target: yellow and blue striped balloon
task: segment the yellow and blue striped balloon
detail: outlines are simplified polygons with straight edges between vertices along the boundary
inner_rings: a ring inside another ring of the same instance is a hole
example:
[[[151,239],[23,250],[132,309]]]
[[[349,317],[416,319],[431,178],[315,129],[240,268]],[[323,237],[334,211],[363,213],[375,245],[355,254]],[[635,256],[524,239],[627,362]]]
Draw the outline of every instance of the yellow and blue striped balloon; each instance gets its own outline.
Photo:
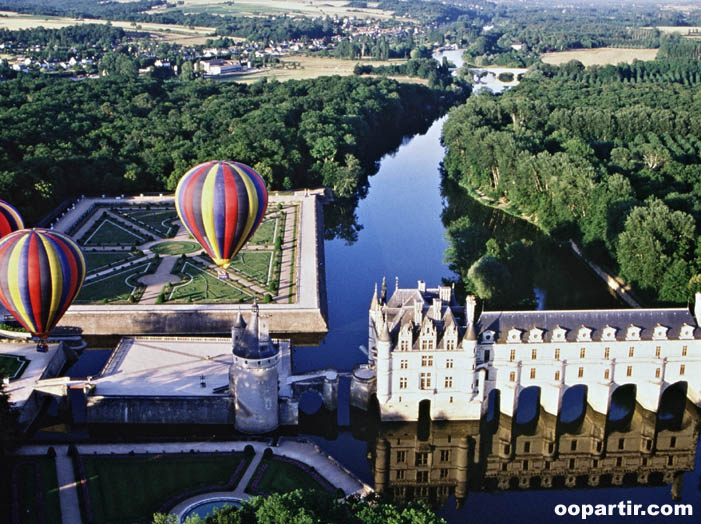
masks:
[[[18,211],[10,204],[0,199],[0,239],[10,233],[24,228],[23,221]]]
[[[81,288],[86,272],[85,260],[79,247],[70,237],[58,232],[38,228],[25,229],[11,233],[0,240],[0,301],[25,329],[44,340],[58,322]]]
[[[198,165],[189,170],[180,180],[176,189],[175,200],[177,212],[183,224],[220,268],[227,268],[236,255],[254,233],[262,221],[267,207],[268,195],[265,183],[260,175],[247,165],[230,161],[210,161]]]

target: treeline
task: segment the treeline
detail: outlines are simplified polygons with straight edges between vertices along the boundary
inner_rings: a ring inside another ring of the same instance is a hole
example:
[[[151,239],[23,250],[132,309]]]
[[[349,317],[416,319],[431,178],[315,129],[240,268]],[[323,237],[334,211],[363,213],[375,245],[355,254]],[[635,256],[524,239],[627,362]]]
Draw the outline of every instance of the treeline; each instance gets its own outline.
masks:
[[[701,60],[701,41],[685,39],[677,35],[674,35],[665,39],[660,47],[659,57],[678,59]]]
[[[523,216],[551,235],[562,240],[573,238],[583,245],[589,256],[607,262],[650,301],[683,304],[700,283],[701,252],[697,229],[701,214],[701,106],[695,83],[677,82],[658,75],[659,70],[672,70],[680,64],[657,61],[617,67],[617,74],[597,74],[602,68],[567,73],[573,64],[565,65],[550,78],[536,70],[517,87],[498,98],[484,93],[453,112],[445,125],[443,140],[448,149],[445,161],[446,177],[473,194]],[[679,77],[696,78],[697,70],[679,72]],[[620,81],[633,70],[638,81]],[[462,267],[461,274],[466,278],[471,268]]]
[[[68,16],[78,18],[104,18],[116,20],[125,20],[127,16],[154,8],[154,7],[167,4],[164,0],[135,0],[130,2],[83,0],[0,0],[0,10],[13,11],[26,14],[35,14],[55,16]]]
[[[357,64],[354,68],[354,75],[361,75],[373,74],[380,75],[393,75],[417,77],[427,79],[430,87],[436,87],[445,88],[460,80],[452,76],[449,63],[445,57],[441,63],[432,58],[412,58],[406,62],[398,64],[374,66],[367,64]],[[468,85],[461,85],[461,89],[469,89]]]
[[[98,80],[77,83],[69,81],[24,77],[0,83],[0,193],[19,207],[30,225],[63,199],[76,197],[76,193],[93,194],[172,190],[183,173],[195,163],[213,158],[234,159],[254,166],[273,190],[324,185],[332,187],[340,197],[353,196],[366,185],[366,175],[377,159],[400,142],[402,136],[422,129],[455,102],[456,93],[415,85],[400,84],[392,80],[351,77],[332,77],[281,83],[264,81],[251,85],[207,81],[169,82],[112,75]]]

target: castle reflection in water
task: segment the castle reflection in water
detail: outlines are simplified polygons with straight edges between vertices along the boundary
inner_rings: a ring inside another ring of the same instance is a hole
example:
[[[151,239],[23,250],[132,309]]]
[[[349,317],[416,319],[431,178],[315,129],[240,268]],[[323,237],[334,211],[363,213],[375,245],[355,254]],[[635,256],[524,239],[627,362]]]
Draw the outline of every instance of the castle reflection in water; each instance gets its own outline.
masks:
[[[486,491],[515,489],[590,488],[617,486],[670,485],[670,499],[679,500],[681,493],[683,472],[693,471],[699,428],[699,410],[694,404],[681,400],[676,412],[660,416],[637,406],[619,420],[613,421],[587,406],[577,420],[566,424],[541,409],[527,424],[499,413],[487,421],[437,421],[366,423],[361,430],[368,442],[368,455],[376,489],[397,502],[421,499],[435,506],[444,506],[453,494],[459,508],[463,505],[470,491]],[[356,433],[362,424],[357,419],[353,425]]]

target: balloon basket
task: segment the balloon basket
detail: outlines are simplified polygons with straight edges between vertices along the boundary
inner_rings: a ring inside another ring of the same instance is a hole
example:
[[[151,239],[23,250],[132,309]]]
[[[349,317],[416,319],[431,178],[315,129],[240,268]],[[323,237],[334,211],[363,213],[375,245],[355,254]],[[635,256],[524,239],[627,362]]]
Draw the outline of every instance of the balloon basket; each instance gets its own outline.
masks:
[[[45,353],[48,352],[48,345],[47,343],[42,341],[38,343],[36,348],[37,352]]]
[[[219,280],[229,280],[229,277],[228,273],[224,270],[219,270],[217,273],[217,275]]]

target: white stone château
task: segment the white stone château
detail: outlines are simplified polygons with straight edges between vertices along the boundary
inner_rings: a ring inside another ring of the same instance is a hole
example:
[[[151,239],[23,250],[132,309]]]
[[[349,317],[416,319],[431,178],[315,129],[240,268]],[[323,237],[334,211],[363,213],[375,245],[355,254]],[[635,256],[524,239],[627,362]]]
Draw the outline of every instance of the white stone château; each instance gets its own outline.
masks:
[[[355,368],[351,388],[351,403],[364,408],[374,392],[377,398],[382,420],[418,420],[420,408],[434,419],[470,420],[479,418],[486,412],[489,400],[498,397],[501,412],[512,417],[517,410],[519,395],[526,387],[540,388],[540,403],[549,414],[558,415],[565,390],[575,386],[586,386],[587,402],[598,412],[607,414],[613,392],[624,385],[634,389],[637,402],[646,410],[657,411],[662,393],[671,385],[681,385],[694,403],[701,405],[701,293],[696,293],[694,311],[686,308],[546,311],[478,311],[475,297],[468,297],[464,306],[456,303],[451,287],[442,286],[429,290],[422,280],[415,289],[401,289],[397,286],[388,301],[384,282],[379,297],[376,289],[370,306],[368,364]]]

